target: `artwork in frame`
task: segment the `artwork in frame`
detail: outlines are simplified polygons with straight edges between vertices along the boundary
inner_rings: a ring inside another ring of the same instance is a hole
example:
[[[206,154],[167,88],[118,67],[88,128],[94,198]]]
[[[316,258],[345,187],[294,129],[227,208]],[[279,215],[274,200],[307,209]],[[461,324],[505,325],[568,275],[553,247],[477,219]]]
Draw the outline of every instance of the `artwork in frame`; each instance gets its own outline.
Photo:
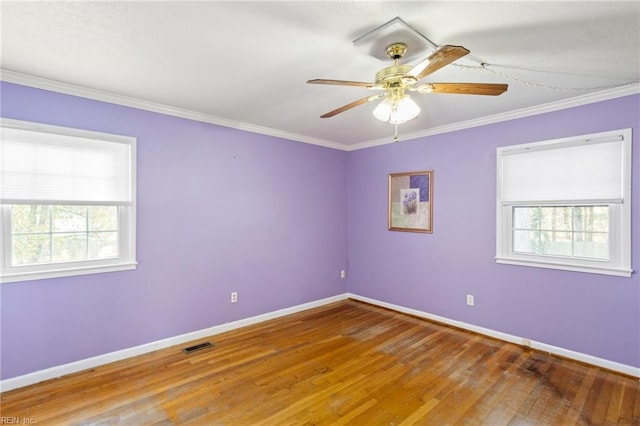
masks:
[[[418,172],[396,173],[389,174],[388,183],[388,230],[395,231],[433,233],[432,219],[433,205],[433,171],[420,171]]]

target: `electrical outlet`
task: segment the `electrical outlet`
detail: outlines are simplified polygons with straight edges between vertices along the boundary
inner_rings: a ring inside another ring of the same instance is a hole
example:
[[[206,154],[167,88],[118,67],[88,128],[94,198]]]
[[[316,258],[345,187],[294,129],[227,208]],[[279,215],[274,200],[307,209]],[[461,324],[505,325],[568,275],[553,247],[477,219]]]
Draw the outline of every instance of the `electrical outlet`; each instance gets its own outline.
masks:
[[[236,292],[232,292],[231,295],[231,300],[230,298],[231,303],[236,303],[238,300],[238,293]]]
[[[466,297],[466,301],[467,305],[472,306],[474,306],[474,296],[472,295],[467,295]]]
[[[531,347],[531,341],[528,339],[522,339],[522,345],[526,347]]]
[[[341,270],[340,273],[340,278],[343,279],[346,277],[346,270]]]

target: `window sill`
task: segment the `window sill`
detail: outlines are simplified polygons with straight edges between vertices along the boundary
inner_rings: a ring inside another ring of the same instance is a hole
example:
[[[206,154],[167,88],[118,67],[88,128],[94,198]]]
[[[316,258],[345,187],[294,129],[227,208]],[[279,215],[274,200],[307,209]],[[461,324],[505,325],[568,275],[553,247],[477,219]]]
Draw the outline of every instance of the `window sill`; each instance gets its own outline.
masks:
[[[503,264],[523,266],[572,271],[596,274],[600,274],[624,277],[631,277],[633,270],[625,268],[618,268],[606,265],[580,265],[554,262],[550,261],[545,261],[518,259],[502,257],[496,257],[496,263]]]
[[[0,283],[6,283],[56,278],[93,274],[132,270],[136,269],[137,262],[125,262],[116,264],[95,266],[77,267],[73,267],[62,269],[10,273],[5,273],[0,276]]]

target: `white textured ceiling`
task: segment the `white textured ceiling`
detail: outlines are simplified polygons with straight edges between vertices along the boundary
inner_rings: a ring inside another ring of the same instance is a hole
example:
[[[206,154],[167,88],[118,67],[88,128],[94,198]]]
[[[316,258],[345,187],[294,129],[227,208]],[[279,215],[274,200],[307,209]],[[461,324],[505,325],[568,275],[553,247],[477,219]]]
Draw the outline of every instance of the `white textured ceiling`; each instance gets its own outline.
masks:
[[[635,91],[640,80],[640,1],[440,2],[323,1],[195,2],[25,2],[1,1],[1,55],[2,79],[9,81],[55,81],[122,97],[172,107],[181,112],[192,112],[208,120],[303,141],[350,149],[392,140],[393,127],[372,117],[373,102],[324,120],[318,116],[371,93],[362,88],[313,85],[304,83],[313,78],[373,81],[376,71],[392,63],[378,60],[352,44],[353,40],[398,16],[437,45],[463,45],[472,53],[427,77],[424,82],[472,82],[509,83],[509,91],[498,97],[439,94],[412,95],[423,109],[418,118],[400,126],[401,135],[414,136],[465,123],[616,88],[628,82]]]

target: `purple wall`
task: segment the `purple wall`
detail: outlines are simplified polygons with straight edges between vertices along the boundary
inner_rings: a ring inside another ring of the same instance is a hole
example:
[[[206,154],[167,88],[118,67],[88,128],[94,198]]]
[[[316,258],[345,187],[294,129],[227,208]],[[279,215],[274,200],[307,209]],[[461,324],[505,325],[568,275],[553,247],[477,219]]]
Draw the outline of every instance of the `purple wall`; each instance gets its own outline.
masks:
[[[138,269],[134,271],[5,284],[0,285],[1,378],[8,378],[350,291],[354,293],[633,366],[640,366],[640,278],[623,278],[495,264],[495,147],[631,127],[637,140],[640,112],[640,96],[632,96],[562,111],[348,153],[106,103],[1,82],[1,113],[3,117],[133,136],[138,139]],[[434,233],[429,235],[387,231],[387,173],[434,169]],[[640,149],[634,149],[633,267],[639,268],[640,225],[636,207],[640,201]],[[475,294],[475,307],[465,306],[465,294]],[[239,291],[239,304],[229,304],[230,291]],[[340,280],[338,271],[348,267],[348,280]]]
[[[11,84],[1,83],[2,117],[133,136],[137,138],[138,155],[137,270],[46,280],[2,284],[0,288],[1,306],[1,378],[8,378],[252,316],[344,293],[347,281],[339,279],[339,270],[346,268],[347,246],[347,153],[150,112]],[[231,291],[239,292],[239,303],[229,304]]]
[[[640,131],[640,94],[566,110],[352,152],[349,157],[349,292],[514,335],[640,368],[640,279],[637,272],[630,278],[496,264],[494,259],[496,240],[496,147],[632,127],[635,144],[633,155],[632,268],[640,269],[640,147],[637,142]],[[387,175],[391,173],[434,169],[434,234],[420,234],[387,231]],[[465,294],[475,295],[475,307],[466,306]]]

